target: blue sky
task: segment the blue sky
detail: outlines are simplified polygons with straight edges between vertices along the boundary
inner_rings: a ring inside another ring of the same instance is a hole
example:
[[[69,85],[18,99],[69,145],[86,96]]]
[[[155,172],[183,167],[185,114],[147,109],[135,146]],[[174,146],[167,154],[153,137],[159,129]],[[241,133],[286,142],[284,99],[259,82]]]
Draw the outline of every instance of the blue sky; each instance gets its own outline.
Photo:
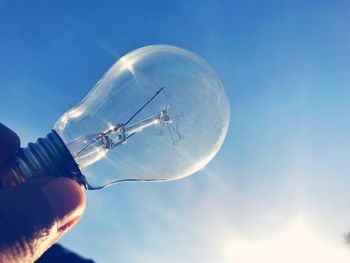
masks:
[[[80,101],[112,64],[122,55],[136,48],[151,44],[172,44],[191,50],[205,58],[217,72],[225,85],[231,106],[231,126],[223,148],[207,168],[191,177],[176,182],[147,184],[122,184],[97,192],[89,192],[87,210],[81,222],[62,240],[63,244],[86,256],[101,262],[163,262],[240,263],[263,262],[349,262],[350,251],[344,243],[344,236],[350,229],[350,200],[349,196],[350,172],[349,151],[350,147],[350,63],[349,2],[344,0],[333,1],[113,1],[62,1],[55,3],[47,1],[0,1],[0,120],[18,132],[24,145],[47,133],[62,114]]]

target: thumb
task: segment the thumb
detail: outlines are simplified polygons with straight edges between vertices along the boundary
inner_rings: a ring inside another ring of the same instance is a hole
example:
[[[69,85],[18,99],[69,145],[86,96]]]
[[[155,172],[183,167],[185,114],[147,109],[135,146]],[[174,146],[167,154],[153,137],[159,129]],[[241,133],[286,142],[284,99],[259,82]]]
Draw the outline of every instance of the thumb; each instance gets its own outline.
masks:
[[[0,262],[33,262],[37,259],[55,242],[69,229],[77,222],[82,214],[85,207],[85,196],[83,191],[77,183],[67,178],[59,178],[47,180],[34,180],[25,184],[12,188],[0,190]]]

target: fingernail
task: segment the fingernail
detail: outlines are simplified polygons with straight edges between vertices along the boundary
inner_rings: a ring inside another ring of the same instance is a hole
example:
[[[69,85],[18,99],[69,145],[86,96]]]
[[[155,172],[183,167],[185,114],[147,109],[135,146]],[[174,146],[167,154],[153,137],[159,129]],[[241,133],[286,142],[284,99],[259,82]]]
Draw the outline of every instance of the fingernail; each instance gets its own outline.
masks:
[[[79,185],[75,182],[67,178],[62,177],[48,183],[43,186],[42,191],[49,201],[52,207],[56,214],[57,224],[59,229],[67,225],[71,226],[70,222],[75,222],[79,219],[83,212],[85,207],[85,195],[83,191]]]

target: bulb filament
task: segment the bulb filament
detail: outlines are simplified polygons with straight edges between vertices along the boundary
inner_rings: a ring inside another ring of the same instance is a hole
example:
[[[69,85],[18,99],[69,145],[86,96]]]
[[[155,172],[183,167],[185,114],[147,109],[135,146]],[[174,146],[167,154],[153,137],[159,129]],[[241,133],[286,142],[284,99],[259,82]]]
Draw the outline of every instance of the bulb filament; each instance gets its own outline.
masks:
[[[97,134],[83,137],[79,139],[80,143],[86,145],[74,155],[75,159],[82,168],[87,166],[95,162],[104,156],[107,150],[111,149],[124,143],[132,136],[151,126],[158,125],[162,127],[166,126],[173,144],[175,144],[183,138],[177,127],[170,126],[175,118],[170,117],[167,110],[163,109],[157,114],[133,124],[129,124],[141,111],[163,91],[165,92],[162,86],[151,98],[128,119],[127,122],[114,125],[105,131]],[[79,143],[75,141],[71,144]]]
[[[129,138],[135,134],[142,131],[144,129],[153,125],[159,124],[163,125],[168,124],[172,122],[166,110],[163,110],[158,114],[150,117],[137,123],[129,125],[119,124],[116,125],[104,132],[99,134],[96,140],[101,140],[105,144],[104,149],[110,149],[123,143]]]

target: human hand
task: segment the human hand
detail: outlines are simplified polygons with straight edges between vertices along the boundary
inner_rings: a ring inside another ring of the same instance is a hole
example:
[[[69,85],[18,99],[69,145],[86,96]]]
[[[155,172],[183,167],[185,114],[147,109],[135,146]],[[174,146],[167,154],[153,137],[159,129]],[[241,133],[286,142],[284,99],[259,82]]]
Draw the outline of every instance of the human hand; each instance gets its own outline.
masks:
[[[32,180],[28,182],[13,188],[0,189],[0,262],[12,263],[13,262],[33,262],[38,258],[79,220],[85,208],[85,196],[84,192],[78,184],[71,179],[63,178],[44,178]],[[0,168],[6,161],[20,146],[20,141],[17,135],[12,131],[0,123]],[[2,175],[0,172],[0,180]]]

